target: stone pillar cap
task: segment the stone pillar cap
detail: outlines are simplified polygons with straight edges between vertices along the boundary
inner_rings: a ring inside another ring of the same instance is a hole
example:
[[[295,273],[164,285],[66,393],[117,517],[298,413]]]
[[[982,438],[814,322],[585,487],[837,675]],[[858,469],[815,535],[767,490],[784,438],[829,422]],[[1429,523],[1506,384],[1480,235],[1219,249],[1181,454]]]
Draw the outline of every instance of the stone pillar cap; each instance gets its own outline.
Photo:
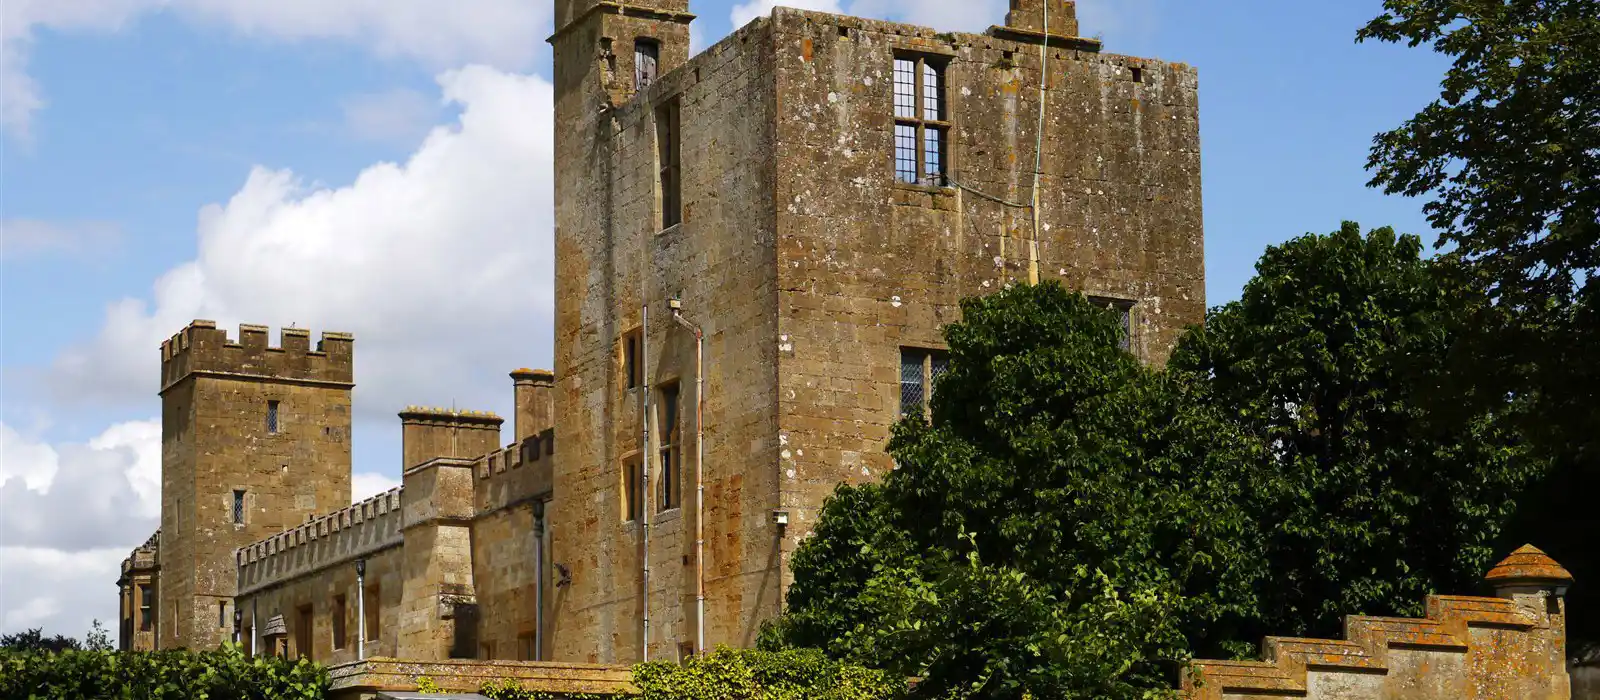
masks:
[[[1528,544],[1518,549],[1491,569],[1485,576],[1486,581],[1497,588],[1505,586],[1546,584],[1563,585],[1572,583],[1574,579],[1570,573],[1538,548]]]

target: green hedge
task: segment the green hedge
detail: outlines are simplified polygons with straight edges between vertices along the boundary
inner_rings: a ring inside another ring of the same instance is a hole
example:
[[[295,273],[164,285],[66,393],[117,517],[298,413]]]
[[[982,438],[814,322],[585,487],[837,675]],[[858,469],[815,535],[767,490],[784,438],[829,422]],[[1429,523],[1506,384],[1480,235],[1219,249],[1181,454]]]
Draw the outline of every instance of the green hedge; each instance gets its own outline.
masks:
[[[306,660],[292,661],[274,658],[248,658],[232,645],[213,651],[166,650],[154,652],[64,651],[55,653],[0,650],[0,700],[324,700],[330,683],[326,669]]]
[[[640,689],[639,700],[895,700],[906,696],[907,682],[882,672],[829,660],[821,651],[810,649],[776,651],[738,650],[723,647],[709,654],[688,659],[682,665],[672,662],[653,662],[635,665],[632,670],[634,684]],[[560,695],[522,689],[515,681],[506,680],[495,683],[485,683],[478,692],[495,700],[552,700],[557,697],[570,700],[612,700],[617,696],[603,695],[567,694]]]

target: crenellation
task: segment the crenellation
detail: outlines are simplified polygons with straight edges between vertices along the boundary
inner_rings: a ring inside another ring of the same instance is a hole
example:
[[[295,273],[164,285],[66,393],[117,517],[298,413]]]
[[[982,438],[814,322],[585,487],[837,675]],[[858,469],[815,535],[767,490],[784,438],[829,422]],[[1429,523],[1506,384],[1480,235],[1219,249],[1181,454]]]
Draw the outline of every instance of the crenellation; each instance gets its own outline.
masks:
[[[352,334],[325,331],[315,350],[310,349],[308,330],[287,327],[280,331],[280,344],[276,348],[268,343],[268,326],[253,324],[240,324],[237,341],[232,340],[213,321],[195,320],[190,325],[161,344],[163,391],[192,374],[251,377],[281,381],[298,381],[336,385],[353,385]]]
[[[240,595],[246,595],[336,564],[347,562],[401,544],[403,487],[396,487],[334,512],[317,517],[306,523],[241,548],[235,557],[240,573]]]

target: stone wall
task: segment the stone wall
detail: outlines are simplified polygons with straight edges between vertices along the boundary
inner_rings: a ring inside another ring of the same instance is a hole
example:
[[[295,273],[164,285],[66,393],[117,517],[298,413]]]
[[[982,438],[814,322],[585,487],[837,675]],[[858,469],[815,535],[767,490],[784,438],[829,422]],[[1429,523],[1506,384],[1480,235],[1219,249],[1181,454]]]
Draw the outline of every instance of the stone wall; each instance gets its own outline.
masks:
[[[1190,700],[1263,700],[1267,698],[1304,698],[1308,700],[1568,700],[1574,689],[1566,669],[1564,589],[1572,582],[1569,574],[1530,545],[1517,551],[1485,576],[1496,597],[1429,596],[1424,620],[1351,616],[1346,619],[1344,641],[1268,637],[1263,645],[1262,661],[1195,661],[1184,676],[1183,692]]]
[[[650,658],[672,658],[695,641],[695,570],[705,568],[706,644],[752,645],[762,622],[780,612],[787,557],[836,483],[876,478],[891,466],[883,445],[899,414],[901,348],[939,348],[941,326],[959,319],[958,299],[1042,278],[1131,305],[1131,351],[1160,365],[1183,326],[1203,320],[1204,291],[1196,74],[1184,65],[1097,53],[1097,41],[1051,36],[1044,131],[1038,132],[1041,24],[1028,21],[1039,2],[1017,2],[1017,26],[979,36],[781,8],[688,60],[682,0],[633,2],[625,12],[609,2],[573,0],[559,13],[555,37],[557,108],[557,429],[565,455],[554,476],[552,539],[555,559],[573,574],[556,601],[553,658],[600,662],[637,661],[647,611]],[[945,69],[951,182],[932,186],[896,184],[892,60],[902,53],[929,57]],[[647,549],[644,524],[623,514],[629,465],[642,460],[655,487],[662,476],[660,402],[676,384],[681,506],[654,512],[663,495],[651,488]],[[704,557],[695,558],[693,495],[693,337],[668,315],[669,298],[705,333]],[[632,388],[626,360],[646,303],[650,309],[643,382],[656,406],[643,416],[644,388]],[[642,89],[632,85],[634,47],[639,36],[661,41],[661,77]],[[681,221],[670,224],[668,187],[671,155],[661,132],[673,133],[679,156]],[[1035,152],[1041,155],[1038,229],[1031,211]],[[1070,28],[1071,4],[1054,1],[1052,27]],[[648,609],[643,608],[645,554],[649,557]],[[653,429],[649,446],[640,447],[645,424]]]
[[[764,525],[776,500],[775,272],[772,145],[774,96],[770,36],[764,21],[742,28],[690,60],[684,0],[631,1],[625,15],[608,3],[573,1],[584,8],[559,13],[555,45],[557,157],[556,433],[563,455],[556,469],[550,526],[553,562],[570,572],[570,583],[553,598],[552,659],[626,663],[641,659],[644,522],[625,513],[625,469],[655,451],[641,448],[643,388],[630,388],[624,372],[625,339],[644,326],[640,304],[649,301],[648,372],[642,382],[653,394],[652,424],[661,422],[662,386],[676,382],[681,465],[675,482],[685,504],[693,498],[694,374],[692,335],[667,314],[666,299],[679,298],[687,318],[703,326],[706,346],[705,479],[706,587],[711,600],[706,643],[747,644],[763,611],[777,610],[778,592],[769,526]],[[682,505],[661,510],[660,473],[652,456],[648,499],[650,580],[650,659],[674,658],[693,640],[694,514]],[[664,226],[657,178],[656,114],[669,97],[677,100],[682,191],[681,222]],[[636,96],[632,58],[638,36],[660,41],[661,79]]]
[[[241,324],[237,343],[211,321],[195,321],[161,346],[163,432],[159,647],[210,648],[232,637],[236,574],[233,553],[238,548],[305,522],[309,517],[350,504],[350,391],[353,386],[352,337],[342,333],[325,333],[314,350],[304,329],[282,329],[280,347],[269,347],[266,327]]]
[[[290,657],[304,655],[323,663],[340,663],[357,660],[360,607],[368,607],[366,656],[395,655],[402,586],[402,489],[396,488],[238,550],[235,555],[239,579],[238,605],[243,617],[240,641],[253,651],[267,649],[260,637],[270,617],[282,615],[287,628]],[[355,560],[366,561],[364,602],[357,584]],[[334,619],[342,610],[345,634],[342,642],[335,635]]]
[[[479,458],[475,463],[475,515],[472,525],[473,582],[479,607],[486,613],[478,618],[478,658],[529,661],[545,657],[536,646],[536,602],[542,595],[547,619],[557,590],[552,584],[549,531],[542,523],[549,514],[555,458],[553,430],[547,429],[516,444]],[[542,561],[536,558],[536,552],[542,552]]]

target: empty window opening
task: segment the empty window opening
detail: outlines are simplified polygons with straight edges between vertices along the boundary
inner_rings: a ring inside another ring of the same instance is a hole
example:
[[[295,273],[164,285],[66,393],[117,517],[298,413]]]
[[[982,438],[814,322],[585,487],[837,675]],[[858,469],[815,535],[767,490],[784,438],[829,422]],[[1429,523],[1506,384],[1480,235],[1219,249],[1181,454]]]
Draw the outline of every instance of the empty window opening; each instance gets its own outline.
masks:
[[[622,342],[624,384],[626,388],[631,390],[640,386],[643,380],[641,357],[642,351],[642,335],[639,329],[635,329],[624,334]]]
[[[342,649],[347,646],[346,623],[346,598],[343,594],[334,596],[331,621],[332,625],[332,645],[334,649]]]
[[[663,230],[679,224],[682,219],[680,156],[679,101],[675,98],[656,108],[657,157],[659,162],[658,181],[661,212],[659,229]]]
[[[850,30],[848,27],[840,25],[837,29],[838,29],[838,33],[841,38],[848,38],[850,35]]]
[[[623,459],[621,478],[622,496],[622,521],[627,522],[632,522],[640,519],[644,511],[643,501],[644,497],[642,479],[643,452]]]
[[[895,163],[896,179],[901,182],[929,186],[945,186],[946,154],[950,123],[948,119],[945,85],[944,67],[924,57],[896,57],[894,61]]]
[[[658,509],[664,511],[679,507],[680,454],[679,401],[680,391],[677,382],[662,387],[660,392],[659,409],[660,413],[659,428],[659,452],[660,460]]]
[[[1119,348],[1125,351],[1132,351],[1132,316],[1131,312],[1134,302],[1129,300],[1090,296],[1089,301],[1097,306],[1107,309],[1115,316],[1119,332]]]
[[[635,40],[635,90],[643,90],[656,81],[659,69],[660,44],[656,40],[647,38],[640,38]]]
[[[363,602],[363,611],[365,615],[365,625],[366,641],[373,641],[379,639],[379,629],[381,616],[379,615],[380,599],[380,589],[378,583],[367,586]]]
[[[1143,71],[1142,67],[1131,67],[1131,77],[1133,82],[1138,83],[1142,83]]]
[[[312,635],[313,623],[313,613],[311,605],[305,605],[298,608],[295,629],[295,638],[296,652],[300,658],[313,660],[313,639]]]
[[[141,631],[153,631],[154,623],[153,611],[155,600],[155,592],[152,586],[145,585],[139,585],[140,602],[139,609],[139,627]]]
[[[269,434],[274,434],[279,432],[279,401],[274,400],[270,400],[267,404],[266,429]]]
[[[226,617],[226,602],[218,602],[217,607],[217,627],[222,628],[227,626]]]
[[[234,524],[239,525],[245,524],[245,512],[246,490],[233,490],[232,520]]]
[[[927,417],[935,381],[947,371],[948,363],[947,355],[944,351],[915,348],[901,348],[900,390],[900,416],[919,415]]]

